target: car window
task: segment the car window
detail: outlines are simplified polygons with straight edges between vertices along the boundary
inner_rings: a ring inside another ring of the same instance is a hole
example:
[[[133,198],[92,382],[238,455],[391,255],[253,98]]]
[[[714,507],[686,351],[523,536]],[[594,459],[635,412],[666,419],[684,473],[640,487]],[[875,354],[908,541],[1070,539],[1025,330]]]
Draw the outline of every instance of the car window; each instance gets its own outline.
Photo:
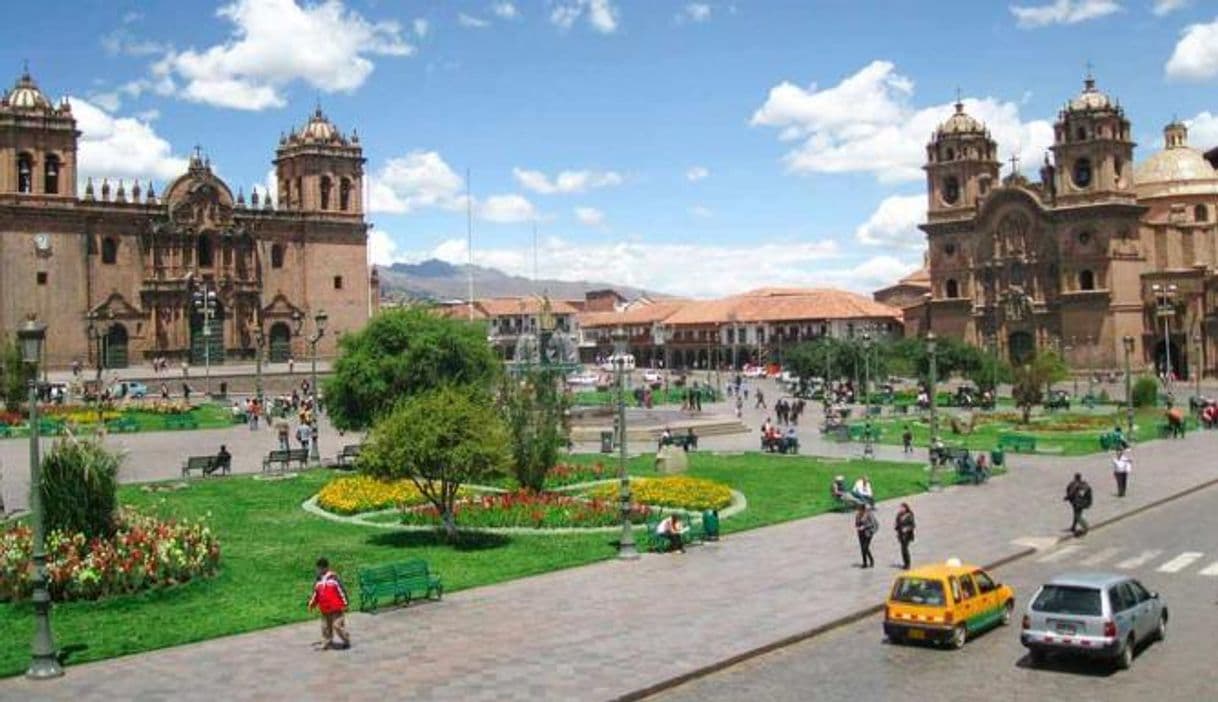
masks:
[[[943,606],[945,602],[943,585],[941,580],[911,577],[904,577],[898,579],[894,586],[891,598],[893,601],[916,605]]]
[[[963,599],[968,599],[976,595],[976,591],[975,586],[971,578],[966,575],[959,578],[962,595]]]
[[[1034,611],[1057,614],[1062,614],[1084,616],[1100,616],[1102,612],[1100,591],[1093,588],[1056,585],[1045,585],[1031,605]]]
[[[1129,608],[1135,604],[1129,595],[1127,589],[1122,583],[1111,587],[1108,591],[1108,595],[1111,607],[1114,612],[1121,612]]]
[[[951,590],[952,598],[954,602],[958,602],[962,599],[960,587],[958,579],[954,576],[949,576],[949,583]]]
[[[1127,608],[1136,606],[1140,601],[1140,600],[1136,591],[1129,582],[1120,584],[1119,588],[1122,594],[1125,606]]]
[[[1137,602],[1140,603],[1152,599],[1150,593],[1146,590],[1142,584],[1136,581],[1130,581],[1128,584],[1135,596]]]
[[[996,586],[994,582],[987,574],[979,570],[972,573],[972,579],[976,582],[979,592],[983,594],[988,593],[996,589]]]

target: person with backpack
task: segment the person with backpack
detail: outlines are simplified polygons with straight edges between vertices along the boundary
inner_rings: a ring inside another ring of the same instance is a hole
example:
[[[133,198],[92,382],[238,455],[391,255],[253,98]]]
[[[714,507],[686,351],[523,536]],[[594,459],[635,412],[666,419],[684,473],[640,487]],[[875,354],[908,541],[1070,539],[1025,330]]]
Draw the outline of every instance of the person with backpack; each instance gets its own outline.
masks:
[[[348,598],[339,578],[330,568],[328,560],[323,557],[316,562],[317,576],[307,607],[310,611],[316,610],[320,612],[322,620],[323,649],[350,649],[350,638],[345,626],[345,611],[348,605]],[[341,644],[334,645],[334,636],[340,638]]]
[[[855,517],[855,526],[862,558],[862,568],[873,568],[875,563],[870,547],[871,542],[879,526],[874,510],[866,503],[857,506]]]
[[[1068,484],[1064,500],[1070,503],[1073,513],[1073,519],[1070,530],[1075,537],[1081,537],[1088,532],[1089,526],[1084,516],[1084,511],[1092,506],[1092,488],[1082,477],[1080,473],[1075,473],[1073,480]]]

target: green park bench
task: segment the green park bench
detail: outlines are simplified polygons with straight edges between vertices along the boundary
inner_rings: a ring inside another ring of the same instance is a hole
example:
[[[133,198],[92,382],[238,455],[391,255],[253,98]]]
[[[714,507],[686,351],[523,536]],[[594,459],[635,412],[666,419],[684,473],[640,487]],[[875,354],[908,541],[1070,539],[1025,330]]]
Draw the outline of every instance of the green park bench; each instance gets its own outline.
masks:
[[[907,415],[909,411],[910,406],[911,405],[907,402],[900,403],[894,404],[894,413],[902,415]]]
[[[345,445],[336,456],[335,465],[342,468],[347,468],[352,466],[355,460],[359,457],[361,450],[361,444],[352,444],[350,445]]]
[[[399,602],[409,605],[416,595],[428,600],[434,595],[436,600],[442,599],[443,586],[439,575],[430,569],[426,561],[418,558],[400,562],[358,568],[360,600],[360,611],[375,610],[382,598],[389,597],[396,606]]]
[[[106,429],[112,433],[131,433],[139,431],[139,423],[133,418],[124,416],[106,423]]]
[[[868,407],[866,411],[867,416],[874,417],[878,417],[882,415],[883,407],[874,405]]]
[[[298,463],[301,470],[306,467],[309,457],[309,449],[277,449],[269,452],[262,462],[262,470],[265,473],[288,471],[292,463]]]
[[[220,461],[219,457],[215,455],[208,456],[191,456],[187,458],[182,467],[182,477],[187,479],[192,471],[199,471],[201,475],[207,476],[219,470],[223,475],[228,475],[231,469],[231,465],[230,461]]]
[[[666,535],[658,534],[658,527],[660,523],[667,515],[657,513],[648,518],[646,525],[648,541],[648,549],[653,552],[662,553],[668,550],[670,543]],[[706,542],[706,533],[703,523],[689,514],[682,514],[682,523],[685,529],[682,533],[682,543],[687,545]]]
[[[180,414],[176,415],[167,415],[164,419],[164,427],[168,430],[192,430],[198,428],[198,422],[192,415],[186,414]]]
[[[44,436],[55,436],[64,432],[64,423],[60,421],[48,419],[39,419],[38,428],[39,433]]]
[[[1032,453],[1036,451],[1036,438],[1029,435],[1008,433],[1006,434],[1001,434],[998,439],[998,448],[1008,451],[1019,453]]]
[[[876,426],[868,427],[862,424],[850,425],[849,432],[849,441],[865,441],[868,437],[868,433],[870,433],[870,438],[874,441],[879,439],[882,434],[881,428]]]
[[[0,422],[0,438],[9,438],[12,434],[12,430],[10,426],[6,423]]]
[[[1101,449],[1106,451],[1118,449],[1126,440],[1123,433],[1109,431],[1099,434],[1099,442]]]

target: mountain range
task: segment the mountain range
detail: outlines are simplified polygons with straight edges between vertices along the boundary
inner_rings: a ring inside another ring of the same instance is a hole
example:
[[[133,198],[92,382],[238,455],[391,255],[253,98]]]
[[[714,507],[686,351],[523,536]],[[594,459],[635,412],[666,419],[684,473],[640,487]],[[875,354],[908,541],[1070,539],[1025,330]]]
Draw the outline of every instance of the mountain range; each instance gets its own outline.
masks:
[[[535,293],[547,293],[555,299],[582,299],[587,291],[610,288],[629,299],[644,295],[655,297],[664,297],[642,289],[605,282],[567,281],[552,279],[533,280],[522,276],[513,276],[496,269],[482,266],[456,265],[437,259],[430,259],[417,263],[395,263],[388,267],[378,267],[382,297],[389,300],[418,299],[441,301],[466,299],[468,292],[467,272],[472,269],[475,298],[522,296]]]

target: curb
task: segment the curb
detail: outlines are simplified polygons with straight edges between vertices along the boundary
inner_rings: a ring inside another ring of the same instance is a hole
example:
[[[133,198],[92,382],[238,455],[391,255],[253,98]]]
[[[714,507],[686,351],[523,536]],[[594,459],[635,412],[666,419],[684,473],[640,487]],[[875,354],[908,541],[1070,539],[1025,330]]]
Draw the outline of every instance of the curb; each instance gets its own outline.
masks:
[[[812,628],[760,646],[626,694],[613,698],[611,702],[635,702],[731,667],[743,662],[821,635],[864,619],[884,610],[884,603],[863,608]],[[1103,528],[1204,490],[1218,485],[1218,477],[1166,496],[1126,512],[1091,525],[1091,530]],[[982,566],[986,571],[999,568],[1037,553],[1036,548],[1026,548]],[[1069,535],[1060,537],[1054,545],[1081,538]]]

